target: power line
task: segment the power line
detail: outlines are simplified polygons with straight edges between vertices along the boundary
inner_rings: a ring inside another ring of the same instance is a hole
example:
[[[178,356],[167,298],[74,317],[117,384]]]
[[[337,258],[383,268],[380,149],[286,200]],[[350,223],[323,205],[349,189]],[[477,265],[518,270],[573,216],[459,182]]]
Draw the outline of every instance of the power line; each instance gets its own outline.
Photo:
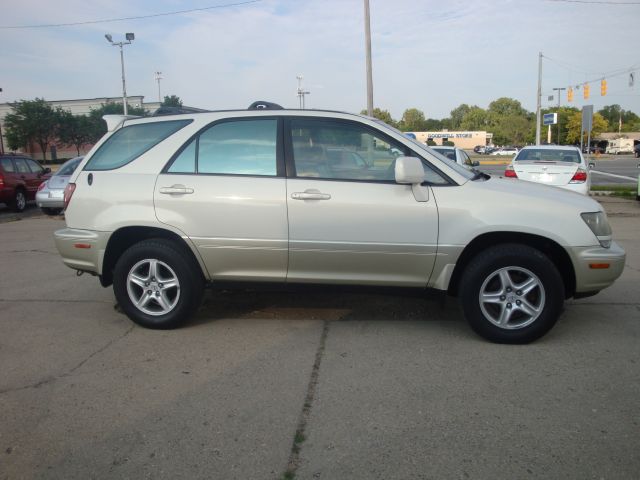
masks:
[[[192,9],[168,12],[146,15],[98,20],[55,24],[24,25],[12,26],[0,25],[0,29],[19,29],[42,28],[73,26],[123,21],[130,20],[143,19],[197,12],[215,9],[246,5],[256,3],[263,0],[248,0],[246,1],[226,4]]]
[[[571,3],[590,4],[613,5],[629,5],[631,6],[636,5],[640,5],[640,2],[621,2],[615,1],[593,0],[547,0],[547,1],[559,3]]]

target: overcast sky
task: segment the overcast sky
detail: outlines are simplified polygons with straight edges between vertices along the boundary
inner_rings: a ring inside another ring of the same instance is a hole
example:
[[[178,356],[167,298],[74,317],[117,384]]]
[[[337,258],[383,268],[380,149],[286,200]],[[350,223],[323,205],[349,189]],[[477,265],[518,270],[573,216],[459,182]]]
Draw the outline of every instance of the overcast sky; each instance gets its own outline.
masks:
[[[363,0],[262,0],[254,3],[171,16],[64,27],[19,29],[0,28],[0,102],[41,97],[51,100],[121,96],[120,62],[118,50],[108,44],[103,35],[110,32],[117,42],[127,32],[135,32],[136,40],[124,50],[128,94],[145,96],[145,102],[158,100],[154,71],[162,71],[161,93],[179,95],[186,105],[212,109],[246,108],[253,100],[270,100],[289,107],[297,107],[297,74],[304,74],[304,85],[310,92],[306,107],[358,111],[366,107]],[[389,110],[398,119],[406,108],[417,107],[428,117],[442,118],[462,102],[486,108],[489,102],[501,96],[517,98],[529,110],[535,111],[539,51],[550,58],[543,61],[543,106],[558,103],[546,100],[553,87],[565,87],[591,80],[591,100],[583,101],[581,90],[575,93],[574,107],[592,103],[596,109],[615,103],[640,114],[640,40],[638,36],[640,6],[590,4],[544,0],[448,0],[370,0],[373,62],[374,106]],[[242,2],[238,0],[18,0],[1,0],[0,26],[64,23],[146,15]],[[599,78],[612,72],[620,74],[608,80],[608,95],[601,98]],[[629,71],[636,69],[636,86],[629,87]]]

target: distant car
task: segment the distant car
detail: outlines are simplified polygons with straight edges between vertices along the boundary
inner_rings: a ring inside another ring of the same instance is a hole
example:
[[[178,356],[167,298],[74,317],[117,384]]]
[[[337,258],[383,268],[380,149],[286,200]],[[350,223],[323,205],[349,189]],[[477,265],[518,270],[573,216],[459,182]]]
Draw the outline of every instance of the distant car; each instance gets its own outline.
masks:
[[[640,143],[639,143],[634,146],[634,154],[636,158],[640,158]]]
[[[585,195],[589,195],[590,183],[589,167],[579,149],[575,147],[551,146],[530,146],[522,149],[505,170],[505,177],[512,178],[517,178],[522,180],[560,187]]]
[[[49,179],[51,170],[48,168],[43,168],[39,163],[32,159],[20,154],[8,154],[6,155],[0,155],[0,203],[5,203],[12,209],[17,212],[21,212],[26,208],[27,202],[34,199],[37,190],[42,181]]]
[[[481,145],[476,145],[473,150],[475,154],[483,153],[485,147]]]
[[[510,156],[515,155],[518,153],[518,149],[514,147],[505,147],[494,150],[489,154],[491,155]]]
[[[434,146],[430,148],[438,153],[439,153],[449,160],[451,160],[460,165],[464,166],[468,168],[472,168],[480,165],[478,161],[471,160],[467,153],[463,150],[456,147],[446,146]]]
[[[56,215],[62,212],[64,205],[64,191],[69,181],[69,179],[83,158],[83,156],[79,156],[71,159],[64,163],[58,171],[47,180],[41,183],[36,194],[36,203],[46,215]]]

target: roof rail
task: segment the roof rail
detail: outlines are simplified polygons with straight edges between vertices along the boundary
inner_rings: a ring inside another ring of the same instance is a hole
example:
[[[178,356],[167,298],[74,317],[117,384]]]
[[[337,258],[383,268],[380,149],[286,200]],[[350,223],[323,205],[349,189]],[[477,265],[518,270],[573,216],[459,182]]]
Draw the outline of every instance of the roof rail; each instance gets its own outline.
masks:
[[[162,106],[157,109],[151,114],[152,117],[168,115],[175,115],[182,114],[197,113],[208,112],[208,110],[201,109],[193,107],[182,107],[166,106]]]
[[[281,110],[285,109],[281,106],[277,104],[271,102],[263,101],[256,101],[251,104],[248,108],[248,110],[259,110],[263,109],[270,110]]]

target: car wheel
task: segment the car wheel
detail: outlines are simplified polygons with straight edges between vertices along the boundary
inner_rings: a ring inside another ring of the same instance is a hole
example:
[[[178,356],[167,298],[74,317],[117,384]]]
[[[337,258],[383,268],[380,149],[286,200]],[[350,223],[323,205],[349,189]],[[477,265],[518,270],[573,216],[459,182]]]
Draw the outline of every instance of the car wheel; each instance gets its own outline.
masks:
[[[61,208],[56,208],[42,207],[41,209],[44,214],[52,216],[58,215],[63,212]]]
[[[564,285],[559,272],[551,260],[539,250],[525,245],[515,244],[505,244],[492,247],[484,251],[470,262],[463,274],[460,287],[460,297],[465,315],[473,330],[488,340],[498,343],[529,343],[541,337],[549,331],[556,322],[562,310],[564,299]]]
[[[23,212],[26,207],[27,202],[25,192],[20,188],[18,188],[15,193],[11,205],[12,209],[16,212]]]
[[[135,244],[124,252],[117,262],[114,270],[113,283],[114,292],[119,305],[131,320],[144,327],[156,329],[168,329],[178,327],[194,314],[201,302],[204,285],[202,274],[199,266],[192,256],[176,243],[165,239],[151,239]]]

